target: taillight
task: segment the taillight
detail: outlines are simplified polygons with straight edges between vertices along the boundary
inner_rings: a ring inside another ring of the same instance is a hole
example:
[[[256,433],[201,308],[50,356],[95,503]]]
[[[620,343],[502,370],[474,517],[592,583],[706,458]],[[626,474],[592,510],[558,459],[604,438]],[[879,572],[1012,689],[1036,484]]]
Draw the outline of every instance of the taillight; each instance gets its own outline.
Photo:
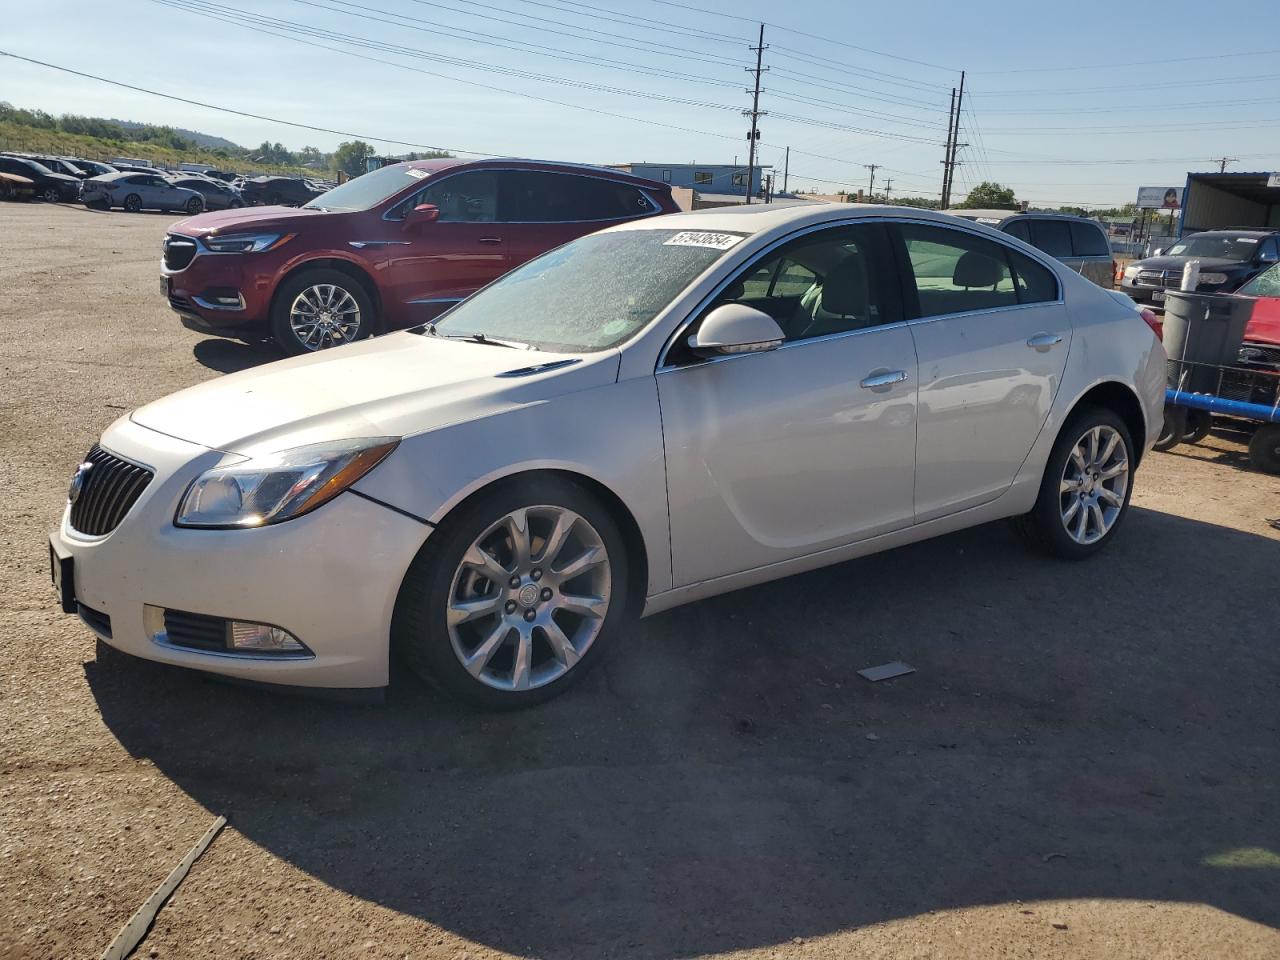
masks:
[[[1142,318],[1155,334],[1159,340],[1163,341],[1163,328],[1162,321],[1154,311],[1143,307],[1139,312]]]

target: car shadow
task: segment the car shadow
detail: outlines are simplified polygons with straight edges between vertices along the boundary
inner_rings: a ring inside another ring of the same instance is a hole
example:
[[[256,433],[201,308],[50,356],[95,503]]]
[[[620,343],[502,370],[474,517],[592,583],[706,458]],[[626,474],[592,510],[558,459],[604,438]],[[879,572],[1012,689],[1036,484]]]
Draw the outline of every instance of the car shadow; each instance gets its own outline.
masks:
[[[236,372],[284,358],[285,354],[272,341],[266,340],[250,343],[219,338],[213,338],[199,341],[193,348],[194,359],[207,368],[224,373]]]
[[[1054,562],[1026,553],[1003,524],[984,527],[694,604],[642,621],[574,692],[530,712],[476,715],[397,675],[383,707],[338,705],[209,682],[196,674],[111,654],[84,666],[105,721],[131,755],[145,759],[255,843],[330,886],[512,953],[552,958],[702,954],[761,946],[956,906],[1065,898],[1126,898],[1203,903],[1273,926],[1280,922],[1280,823],[1277,819],[1280,657],[1273,586],[1280,541],[1135,508],[1119,541],[1089,563]],[[914,675],[872,684],[855,671],[897,658],[917,667]]]

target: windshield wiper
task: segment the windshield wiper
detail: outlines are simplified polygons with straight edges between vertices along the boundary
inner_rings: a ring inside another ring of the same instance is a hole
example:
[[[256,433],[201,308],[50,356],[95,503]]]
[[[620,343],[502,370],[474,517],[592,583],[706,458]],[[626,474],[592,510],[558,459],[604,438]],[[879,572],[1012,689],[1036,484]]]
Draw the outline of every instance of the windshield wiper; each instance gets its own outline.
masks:
[[[491,346],[495,346],[534,351],[538,349],[530,344],[518,341],[491,337],[481,332],[475,332],[467,334],[451,334],[439,332],[434,321],[429,321],[423,325],[422,329],[429,335],[446,339],[463,340]]]

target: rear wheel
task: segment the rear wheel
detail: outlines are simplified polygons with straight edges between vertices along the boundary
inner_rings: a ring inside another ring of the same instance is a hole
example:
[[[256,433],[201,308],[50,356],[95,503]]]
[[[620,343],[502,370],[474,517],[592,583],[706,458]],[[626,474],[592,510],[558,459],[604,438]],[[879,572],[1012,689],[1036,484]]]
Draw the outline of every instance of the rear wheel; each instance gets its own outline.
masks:
[[[1124,421],[1112,411],[1104,408],[1087,408],[1074,414],[1062,429],[1048,460],[1037,501],[1031,512],[1015,520],[1015,526],[1032,545],[1043,552],[1066,559],[1084,559],[1101,549],[1115,534],[1127,514],[1132,487],[1133,443]]]
[[[1196,409],[1189,409],[1187,413],[1185,431],[1182,438],[1182,443],[1197,444],[1208,436],[1212,428],[1212,416],[1208,411]]]
[[[372,334],[374,323],[374,309],[370,298],[360,283],[347,274],[331,269],[313,269],[297,274],[283,284],[275,298],[271,322],[273,335],[283,350],[294,355],[318,351],[364,338]]]
[[[1165,407],[1161,431],[1153,446],[1156,451],[1165,452],[1182,443],[1186,429],[1178,412],[1167,406]]]
[[[1255,469],[1272,474],[1280,474],[1280,424],[1265,424],[1258,427],[1249,443],[1249,455],[1251,464]]]
[[[572,481],[542,477],[499,485],[469,503],[434,531],[406,574],[393,616],[392,643],[411,668],[422,678],[461,699],[488,709],[514,709],[542,702],[561,693],[586,672],[627,617],[628,558],[623,538],[611,515],[591,493]]]
[[[130,194],[124,199],[123,206],[124,210],[131,213],[136,213],[141,211],[142,207],[142,202],[140,196],[136,194]]]
[[[60,202],[61,196],[59,189],[55,186],[49,186],[44,189],[42,193],[42,197],[46,202],[53,203]]]
[[[13,200],[16,192],[11,181],[0,179],[0,201],[8,201]]]
[[[188,200],[185,206],[185,210],[189,215],[194,216],[202,212],[204,208],[204,203],[199,197],[193,197]]]

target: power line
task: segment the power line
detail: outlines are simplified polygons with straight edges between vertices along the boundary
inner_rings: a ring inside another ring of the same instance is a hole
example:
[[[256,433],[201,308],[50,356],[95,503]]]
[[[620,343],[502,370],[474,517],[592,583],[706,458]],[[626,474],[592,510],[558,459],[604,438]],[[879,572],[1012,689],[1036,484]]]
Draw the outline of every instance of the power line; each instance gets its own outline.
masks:
[[[1068,66],[1019,68],[1015,69],[990,71],[974,71],[982,75],[1003,75],[1029,73],[1057,72],[1125,68],[1156,65],[1167,67],[1171,61],[1169,57],[1160,59],[1135,61],[1131,60],[1120,62],[1114,61],[1104,64],[1079,64]],[[1237,52],[1225,54],[1186,56],[1176,56],[1176,61],[1179,65],[1193,61],[1217,60],[1259,56],[1273,56],[1280,55],[1280,50]]]
[[[434,144],[425,144],[322,127],[276,118],[166,93],[16,54],[0,49],[0,55],[20,61],[122,88],[190,105],[239,116],[317,132],[433,151],[478,156],[491,156],[493,152],[482,152]]]

